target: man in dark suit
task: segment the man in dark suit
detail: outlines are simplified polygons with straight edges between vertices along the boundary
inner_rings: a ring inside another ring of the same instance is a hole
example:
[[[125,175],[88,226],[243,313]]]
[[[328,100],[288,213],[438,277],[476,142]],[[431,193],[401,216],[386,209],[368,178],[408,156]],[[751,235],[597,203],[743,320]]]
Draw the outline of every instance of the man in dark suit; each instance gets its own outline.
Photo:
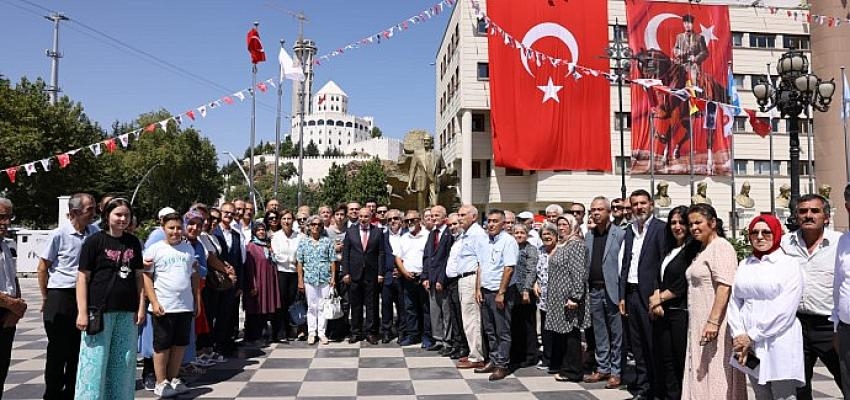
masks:
[[[633,217],[631,226],[626,232],[623,245],[622,269],[619,281],[619,305],[620,313],[626,317],[632,349],[636,365],[635,370],[636,376],[634,384],[634,399],[654,399],[652,370],[648,367],[654,365],[653,360],[651,327],[648,312],[648,299],[657,287],[661,263],[664,257],[664,244],[665,224],[653,217],[654,203],[651,196],[647,191],[640,189],[631,193],[630,200]]]
[[[221,206],[221,220],[218,226],[214,228],[212,234],[218,241],[222,248],[220,259],[234,268],[237,280],[236,285],[224,291],[218,291],[211,289],[204,291],[204,300],[206,304],[208,321],[212,324],[213,338],[217,352],[225,354],[235,352],[234,340],[236,336],[235,327],[238,320],[238,306],[242,288],[245,283],[243,266],[241,235],[230,227],[235,215],[235,206],[231,203],[226,203]]]
[[[625,234],[624,230],[613,224],[610,218],[611,204],[607,198],[600,196],[593,199],[590,206],[590,218],[596,225],[585,237],[588,254],[586,263],[589,273],[589,305],[595,338],[595,355],[597,366],[594,372],[584,377],[584,382],[591,383],[607,380],[605,387],[611,389],[618,388],[621,383],[621,346],[623,334],[622,320],[618,308],[620,297],[619,292],[619,276],[620,266],[619,254]]]
[[[444,290],[446,286],[446,267],[450,250],[454,239],[446,224],[446,211],[444,207],[438,205],[431,208],[431,215],[434,227],[430,233],[424,250],[423,259],[422,283],[424,288],[428,290],[431,325],[431,335],[434,343],[426,350],[433,351],[440,350],[443,356],[451,355],[455,351],[454,347],[460,345],[451,342],[452,330],[459,328],[451,325],[451,309],[449,301],[449,293]]]
[[[343,251],[342,260],[343,282],[349,286],[349,301],[351,305],[351,335],[348,343],[355,343],[364,338],[364,331],[369,335],[365,338],[372,344],[377,344],[379,323],[378,310],[378,295],[380,286],[383,282],[385,270],[385,250],[383,233],[381,229],[371,224],[372,214],[370,208],[361,208],[358,212],[358,223],[349,228],[343,240]],[[365,324],[363,318],[364,306],[366,311]]]

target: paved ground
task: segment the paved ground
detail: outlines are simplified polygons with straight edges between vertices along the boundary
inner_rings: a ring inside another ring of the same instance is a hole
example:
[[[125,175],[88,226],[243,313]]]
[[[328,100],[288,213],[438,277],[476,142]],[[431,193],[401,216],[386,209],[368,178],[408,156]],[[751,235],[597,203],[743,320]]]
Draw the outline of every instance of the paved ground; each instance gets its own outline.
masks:
[[[602,384],[557,383],[551,376],[534,368],[518,370],[503,381],[489,382],[486,375],[475,374],[468,370],[461,371],[454,368],[451,360],[423,350],[416,346],[401,348],[394,344],[381,345],[334,343],[324,346],[308,346],[303,342],[288,344],[275,344],[267,348],[242,351],[242,357],[211,368],[202,376],[188,380],[193,392],[180,398],[241,399],[324,398],[345,399],[362,398],[463,400],[468,399],[627,399],[630,395],[624,390],[605,390]],[[38,311],[40,307],[35,279],[24,279],[21,284],[31,310],[19,325],[12,355],[12,365],[4,388],[3,399],[39,399],[43,392],[43,374],[46,340]],[[840,393],[825,368],[819,366],[816,370],[815,394],[817,399],[840,398]],[[152,392],[138,390],[137,398],[152,398]]]

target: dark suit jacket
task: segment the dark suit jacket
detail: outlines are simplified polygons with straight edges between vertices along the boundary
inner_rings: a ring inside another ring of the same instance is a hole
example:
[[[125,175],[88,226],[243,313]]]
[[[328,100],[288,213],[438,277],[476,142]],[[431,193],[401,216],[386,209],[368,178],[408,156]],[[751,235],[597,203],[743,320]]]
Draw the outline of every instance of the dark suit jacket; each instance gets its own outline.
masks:
[[[232,245],[228,246],[224,236],[225,234],[223,230],[218,226],[216,226],[212,233],[218,240],[222,248],[222,253],[220,256],[221,259],[233,266],[237,276],[237,280],[241,288],[245,288],[246,279],[244,279],[244,272],[241,248],[241,235],[231,229],[229,233],[232,239]]]
[[[646,231],[638,263],[638,289],[642,305],[648,310],[648,298],[658,286],[660,267],[664,257],[665,235],[665,223],[656,218],[652,218],[649,224],[645,227]],[[632,259],[632,251],[635,232],[630,226],[626,231],[623,248],[622,270],[620,276],[620,299],[625,299],[627,280]]]
[[[698,240],[689,239],[682,250],[672,259],[665,269],[663,276],[659,276],[659,291],[669,290],[677,296],[662,303],[666,311],[671,308],[687,310],[687,299],[688,283],[686,277],[686,271],[698,253],[701,245]]]
[[[423,259],[423,271],[421,276],[421,280],[430,280],[432,285],[438,282],[445,287],[447,261],[451,247],[454,242],[454,238],[450,232],[448,226],[445,226],[441,234],[439,243],[435,249],[434,245],[437,228],[430,233],[424,250]]]
[[[606,291],[610,299],[614,304],[618,304],[620,299],[619,280],[619,273],[620,269],[619,258],[619,252],[625,236],[625,231],[611,223],[607,236],[602,263],[602,267]],[[592,258],[594,235],[592,231],[587,233],[585,236],[587,250],[586,265],[589,274]]]
[[[377,278],[379,274],[385,274],[385,241],[382,229],[370,224],[369,229],[369,236],[366,249],[364,250],[361,242],[360,225],[356,224],[347,229],[343,242],[342,265],[342,276],[349,275],[352,281],[371,280],[377,284]]]

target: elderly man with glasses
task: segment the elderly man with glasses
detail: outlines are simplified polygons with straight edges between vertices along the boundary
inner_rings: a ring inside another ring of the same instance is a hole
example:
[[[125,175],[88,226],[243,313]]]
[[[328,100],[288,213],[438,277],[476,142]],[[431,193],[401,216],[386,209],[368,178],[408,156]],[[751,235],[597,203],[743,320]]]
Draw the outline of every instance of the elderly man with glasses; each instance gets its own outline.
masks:
[[[400,343],[404,327],[403,321],[405,320],[403,297],[401,282],[395,266],[395,257],[394,252],[400,249],[401,238],[408,232],[403,223],[400,210],[396,209],[391,209],[386,212],[386,226],[384,230],[386,262],[385,260],[384,282],[381,291],[381,343],[388,343],[397,335]],[[396,316],[394,320],[394,307]]]
[[[407,210],[404,221],[408,228],[408,232],[402,236],[398,249],[394,249],[395,261],[399,276],[402,280],[406,316],[404,326],[404,337],[400,343],[403,347],[421,342],[423,348],[430,348],[433,344],[430,337],[430,318],[428,292],[421,284],[421,276],[423,269],[423,260],[425,247],[428,239],[429,233],[423,229],[420,213],[416,210]]]

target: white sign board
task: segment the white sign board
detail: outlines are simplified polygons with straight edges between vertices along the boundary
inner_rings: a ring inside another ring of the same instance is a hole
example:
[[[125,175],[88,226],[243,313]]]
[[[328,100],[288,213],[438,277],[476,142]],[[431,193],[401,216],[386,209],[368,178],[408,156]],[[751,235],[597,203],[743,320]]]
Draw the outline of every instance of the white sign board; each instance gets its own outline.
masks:
[[[17,254],[17,273],[36,273],[39,259],[38,255],[44,248],[51,230],[21,230],[16,232],[17,240],[16,246]]]

